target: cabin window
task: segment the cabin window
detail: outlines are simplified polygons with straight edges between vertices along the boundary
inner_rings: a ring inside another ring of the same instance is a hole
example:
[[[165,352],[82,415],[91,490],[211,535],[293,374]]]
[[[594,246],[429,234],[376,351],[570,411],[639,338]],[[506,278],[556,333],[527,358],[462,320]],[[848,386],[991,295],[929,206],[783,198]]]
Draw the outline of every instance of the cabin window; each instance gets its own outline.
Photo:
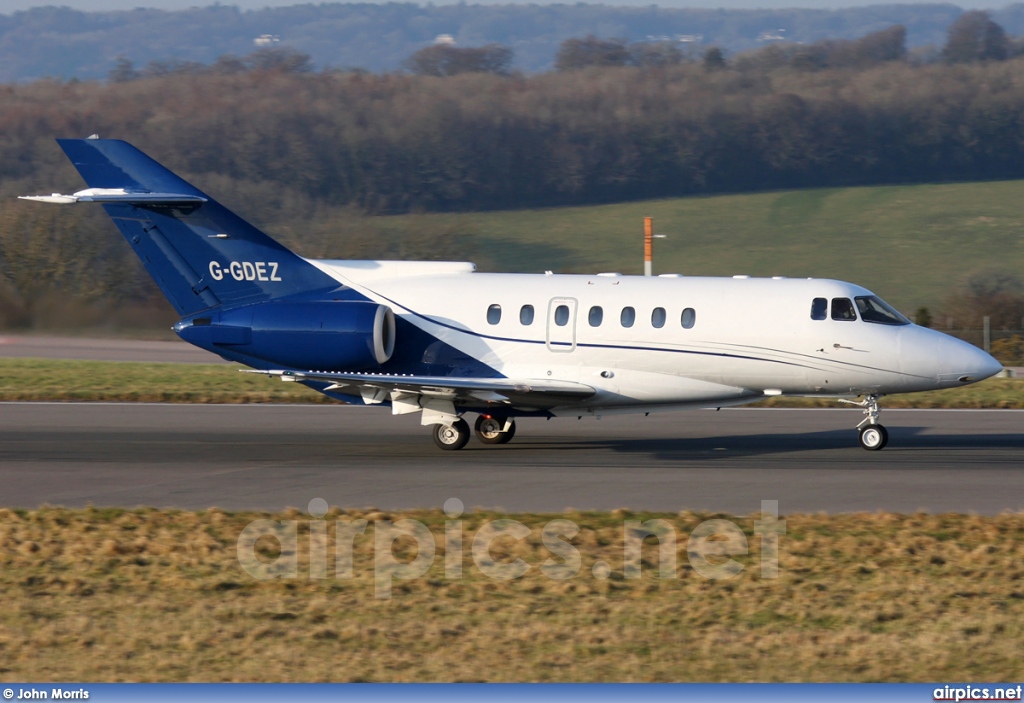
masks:
[[[564,305],[560,305],[556,307],[554,314],[554,321],[557,326],[566,326],[569,320],[570,314],[568,306]]]
[[[624,307],[621,312],[620,321],[622,327],[629,328],[633,326],[635,322],[635,309],[632,307]]]
[[[658,307],[652,311],[651,322],[653,327],[657,328],[661,328],[665,325],[666,319],[666,312],[664,308]]]
[[[811,320],[824,320],[827,318],[828,300],[825,298],[814,298],[812,302],[811,311]]]
[[[695,310],[692,308],[686,308],[682,311],[681,318],[681,324],[684,329],[692,329],[695,323]]]
[[[855,300],[862,320],[871,323],[894,325],[905,325],[910,324],[909,320],[876,296],[857,296]]]
[[[594,306],[590,308],[588,320],[591,327],[598,327],[602,324],[603,318],[603,309],[599,306]]]
[[[487,322],[492,325],[495,325],[499,323],[501,318],[501,306],[497,304],[491,304],[487,310]]]
[[[850,299],[844,298],[833,298],[831,304],[831,317],[833,320],[850,321],[854,321],[857,319],[853,303]]]
[[[520,312],[520,323],[525,326],[533,324],[535,311],[533,305],[522,305]]]

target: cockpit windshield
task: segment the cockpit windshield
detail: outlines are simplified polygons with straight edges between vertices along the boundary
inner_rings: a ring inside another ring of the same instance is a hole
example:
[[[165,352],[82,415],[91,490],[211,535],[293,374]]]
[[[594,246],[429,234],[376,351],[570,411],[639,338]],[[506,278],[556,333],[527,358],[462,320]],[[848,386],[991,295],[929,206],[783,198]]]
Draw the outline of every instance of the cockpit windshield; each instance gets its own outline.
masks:
[[[862,320],[871,323],[894,325],[908,325],[910,321],[876,296],[860,296],[855,298],[856,304]]]

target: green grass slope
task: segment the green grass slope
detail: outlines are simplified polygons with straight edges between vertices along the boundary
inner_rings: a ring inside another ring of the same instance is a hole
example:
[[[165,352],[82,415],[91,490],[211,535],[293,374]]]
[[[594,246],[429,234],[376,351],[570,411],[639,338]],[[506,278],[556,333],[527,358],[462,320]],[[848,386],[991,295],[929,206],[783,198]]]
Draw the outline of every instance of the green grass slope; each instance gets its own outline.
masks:
[[[642,269],[642,217],[655,217],[655,231],[668,237],[655,242],[655,273],[677,272],[692,275],[738,275],[840,278],[864,285],[902,309],[911,311],[919,305],[938,306],[968,271],[997,266],[1024,271],[1024,181],[807,190],[662,200],[587,207],[478,213],[414,215],[378,218],[372,226],[385,236],[409,237],[421,230],[449,231],[486,270],[537,272],[550,269],[560,272],[618,271],[638,274]],[[444,252],[451,255],[451,241]]]

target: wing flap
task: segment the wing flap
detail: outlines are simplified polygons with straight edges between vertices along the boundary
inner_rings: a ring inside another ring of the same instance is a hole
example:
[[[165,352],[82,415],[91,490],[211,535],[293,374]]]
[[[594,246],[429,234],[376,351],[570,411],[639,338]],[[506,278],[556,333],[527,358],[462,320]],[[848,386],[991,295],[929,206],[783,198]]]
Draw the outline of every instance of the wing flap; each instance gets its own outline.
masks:
[[[360,389],[360,395],[379,397],[372,389],[390,392],[394,398],[398,394],[425,396],[442,399],[472,399],[493,402],[515,398],[528,398],[532,404],[543,400],[545,405],[553,405],[561,402],[584,399],[594,395],[597,390],[587,385],[575,382],[544,379],[472,378],[360,373],[269,370],[242,370],[246,373],[258,373],[288,381],[320,381],[332,383],[332,389],[351,387]]]

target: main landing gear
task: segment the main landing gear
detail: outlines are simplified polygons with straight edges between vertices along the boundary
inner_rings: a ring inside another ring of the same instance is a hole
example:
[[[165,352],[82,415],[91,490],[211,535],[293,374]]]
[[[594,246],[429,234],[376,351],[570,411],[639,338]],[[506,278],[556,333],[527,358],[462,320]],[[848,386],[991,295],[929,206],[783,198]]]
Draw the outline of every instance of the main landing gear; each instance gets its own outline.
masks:
[[[514,420],[507,420],[487,415],[480,415],[477,419],[475,425],[475,432],[479,440],[486,444],[504,444],[509,442],[514,437],[516,429]]]
[[[482,443],[491,445],[508,443],[514,437],[516,428],[514,420],[507,420],[487,415],[480,415],[476,421],[474,428],[475,434]],[[470,429],[468,424],[464,419],[459,419],[450,426],[442,424],[434,424],[432,432],[433,438],[436,445],[443,450],[451,451],[463,448],[468,442],[470,435]]]
[[[464,419],[459,419],[451,425],[437,424],[433,425],[433,438],[436,445],[443,450],[447,450],[451,451],[463,448],[469,440],[470,432],[468,424]]]
[[[885,447],[888,441],[888,433],[885,427],[878,423],[880,409],[878,403],[879,395],[867,395],[863,401],[852,401],[841,399],[840,402],[858,406],[864,408],[865,418],[856,426],[859,430],[859,441],[864,450],[877,451]]]

